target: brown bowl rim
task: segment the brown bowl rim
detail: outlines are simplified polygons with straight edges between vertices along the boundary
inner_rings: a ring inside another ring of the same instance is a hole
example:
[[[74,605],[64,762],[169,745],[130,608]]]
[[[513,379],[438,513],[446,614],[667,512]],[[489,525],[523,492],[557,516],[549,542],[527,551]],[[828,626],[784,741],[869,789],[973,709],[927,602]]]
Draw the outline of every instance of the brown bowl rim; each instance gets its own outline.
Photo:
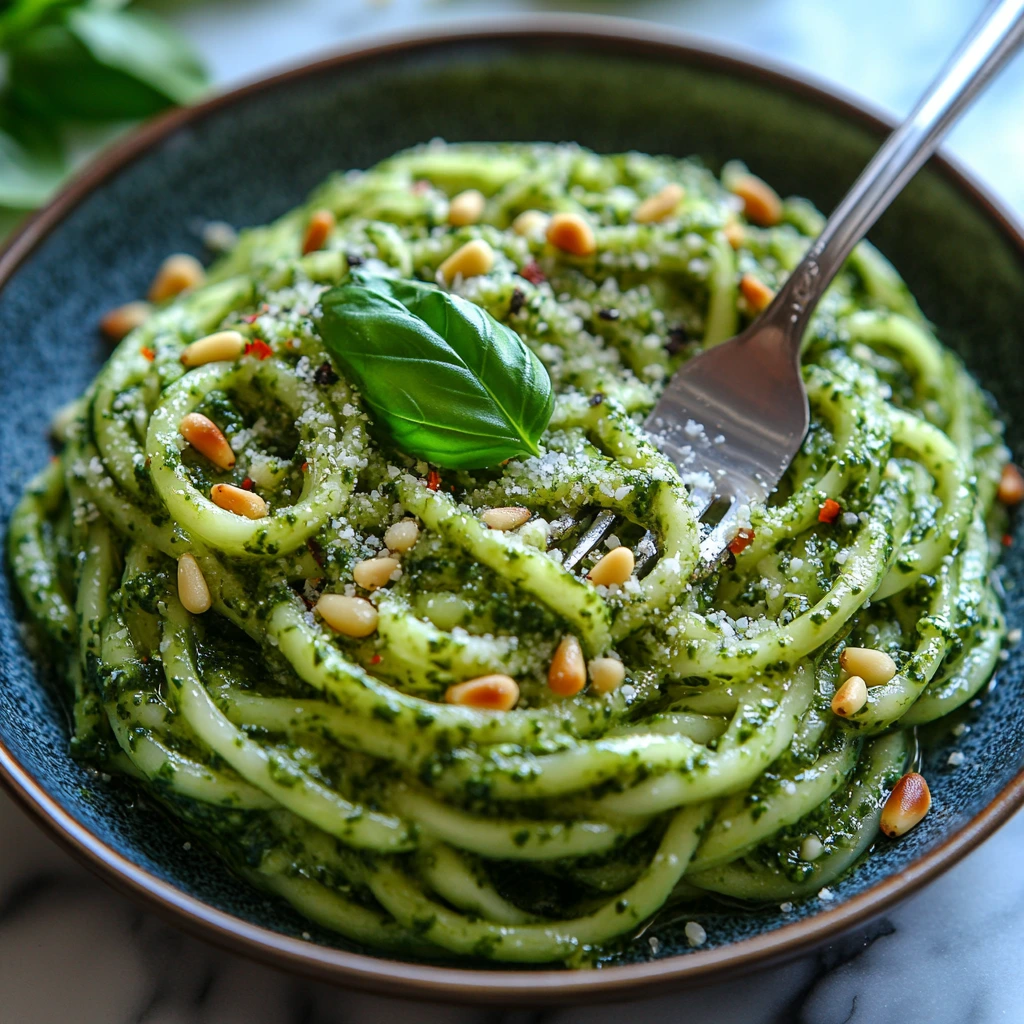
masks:
[[[585,971],[464,969],[403,962],[326,947],[284,936],[210,907],[140,868],[91,833],[51,797],[0,740],[0,781],[17,802],[76,857],[106,881],[194,935],[267,964],[321,980],[382,994],[444,1002],[534,1004],[622,999],[718,981],[794,957],[821,942],[867,922],[937,877],[974,849],[1024,804],[1024,770],[1018,773],[980,813],[908,867],[833,908],[754,937],[723,946],[656,961]],[[373,38],[228,90],[192,107],[173,110],[139,127],[88,164],[52,201],[23,224],[0,255],[0,291],[26,259],[79,203],[116,173],[182,127],[255,94],[304,77],[383,56],[404,54],[454,43],[501,41],[552,46],[557,43],[681,61],[767,84],[812,101],[881,137],[893,128],[891,119],[833,88],[768,60],[655,24],[608,16],[555,14],[468,20],[451,29],[428,29]],[[1024,261],[1024,232],[1015,217],[948,156],[935,156],[928,165],[988,216]]]

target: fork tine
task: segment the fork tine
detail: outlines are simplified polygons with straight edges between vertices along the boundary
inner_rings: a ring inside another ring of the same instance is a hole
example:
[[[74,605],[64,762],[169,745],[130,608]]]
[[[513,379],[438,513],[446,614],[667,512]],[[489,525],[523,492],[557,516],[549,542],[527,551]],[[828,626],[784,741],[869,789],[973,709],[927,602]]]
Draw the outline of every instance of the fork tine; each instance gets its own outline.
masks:
[[[563,562],[563,567],[570,571],[611,532],[617,518],[614,512],[604,510],[596,515],[593,522],[583,535],[580,540]]]
[[[735,496],[728,497],[729,505],[724,515],[701,542],[700,547],[701,562],[709,566],[715,562],[733,539],[737,531],[738,511],[740,503]]]

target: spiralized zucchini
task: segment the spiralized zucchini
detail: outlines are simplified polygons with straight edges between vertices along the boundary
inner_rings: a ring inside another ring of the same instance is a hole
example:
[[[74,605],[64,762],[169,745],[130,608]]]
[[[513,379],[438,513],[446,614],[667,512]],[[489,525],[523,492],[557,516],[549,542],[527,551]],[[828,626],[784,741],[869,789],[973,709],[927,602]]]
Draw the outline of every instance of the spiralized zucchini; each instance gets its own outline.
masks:
[[[862,244],[826,295],[805,340],[804,368],[813,421],[804,447],[768,506],[750,508],[748,542],[710,575],[698,575],[699,524],[684,481],[640,425],[668,375],[693,352],[731,336],[752,316],[736,288],[745,273],[775,288],[801,256],[821,219],[803,200],[787,200],[777,226],[749,224],[722,183],[696,162],[631,154],[603,157],[573,146],[431,146],[328,180],[302,207],[268,227],[246,231],[199,288],[162,307],[122,342],[64,424],[63,451],[29,487],[12,521],[10,557],[31,617],[46,632],[73,694],[75,755],[134,776],[243,875],[350,941],[401,955],[583,965],[625,942],[660,908],[716,894],[752,901],[801,899],[841,876],[874,841],[882,802],[908,761],[907,731],[963,705],[989,680],[1002,643],[1003,615],[988,581],[1000,530],[993,493],[1007,454],[991,407],[956,357],[941,346],[896,273],[872,247]],[[493,270],[452,286],[518,332],[549,369],[558,400],[539,455],[473,473],[432,469],[388,448],[316,335],[312,317],[321,293],[359,265],[431,280],[454,249],[480,237],[496,252]],[[635,546],[649,530],[657,550],[644,577],[600,588],[561,567],[581,521],[610,508],[626,521],[615,540]],[[559,697],[547,687],[548,662],[565,633],[577,635],[587,657],[621,658],[626,681],[612,692]],[[847,721],[830,712],[846,645],[886,650],[899,670]],[[596,229],[597,253],[574,257],[511,225],[526,210],[581,212]],[[311,610],[322,592],[366,596],[378,607],[377,631],[359,640],[336,634]],[[385,530],[406,518],[420,526],[393,579],[372,594],[355,587],[353,565],[382,553]],[[445,703],[448,686],[490,672],[516,678],[520,704],[506,713]],[[238,457],[232,470],[219,470],[181,440],[177,423],[194,410],[216,421]],[[186,370],[179,358],[185,344],[223,328],[262,342],[237,359]],[[176,559],[191,552],[209,587],[212,609],[190,615],[177,596]],[[271,508],[267,518],[245,519],[209,501],[216,482],[255,488]],[[673,181],[685,189],[679,208],[660,222],[634,223],[635,206]],[[449,227],[448,199],[469,188],[487,197],[479,223]],[[338,222],[322,250],[300,254],[311,213],[327,209]],[[509,533],[486,528],[481,512],[508,505],[528,508],[532,520]],[[842,511],[821,517],[827,499]]]

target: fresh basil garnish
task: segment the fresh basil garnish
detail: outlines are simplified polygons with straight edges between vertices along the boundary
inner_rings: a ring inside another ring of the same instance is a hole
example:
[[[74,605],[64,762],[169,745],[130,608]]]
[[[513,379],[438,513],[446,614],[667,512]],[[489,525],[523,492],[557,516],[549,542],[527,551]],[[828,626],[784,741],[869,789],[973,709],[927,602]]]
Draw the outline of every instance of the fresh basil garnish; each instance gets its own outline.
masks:
[[[495,465],[511,457],[538,453],[537,441],[550,420],[554,399],[547,371],[516,333],[471,302],[423,282],[385,278],[356,270],[348,281],[324,294],[315,320],[320,336],[341,371],[359,389],[376,422],[388,432],[394,447],[442,468],[477,469]]]

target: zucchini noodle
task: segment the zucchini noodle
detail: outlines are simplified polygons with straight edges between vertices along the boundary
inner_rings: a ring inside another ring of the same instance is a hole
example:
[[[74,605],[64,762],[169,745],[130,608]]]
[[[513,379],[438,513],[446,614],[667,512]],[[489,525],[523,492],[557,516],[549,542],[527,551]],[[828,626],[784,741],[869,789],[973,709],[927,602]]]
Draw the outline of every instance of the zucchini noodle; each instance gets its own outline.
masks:
[[[62,418],[62,451],[26,490],[10,528],[10,558],[31,619],[46,633],[73,702],[73,754],[142,784],[243,876],[351,942],[403,956],[585,965],[621,949],[661,908],[718,896],[752,902],[803,899],[843,875],[874,842],[882,803],[908,763],[909,729],[953,712],[988,682],[1005,632],[999,602],[988,581],[1003,527],[995,487],[1007,458],[995,412],[955,355],[943,348],[892,267],[863,243],[825,296],[804,341],[804,372],[813,420],[804,446],[769,504],[750,508],[746,540],[709,574],[698,565],[700,520],[682,476],[640,424],[672,371],[696,351],[729,338],[754,315],[737,285],[744,274],[777,288],[822,224],[806,201],[785,200],[779,224],[751,224],[723,182],[695,161],[630,154],[603,157],[571,145],[430,145],[328,181],[301,207],[270,226],[246,231],[197,288],[160,307],[120,344],[85,395]],[[319,338],[313,320],[321,294],[358,267],[443,283],[440,264],[472,239],[484,239],[496,255],[490,271],[446,285],[516,331],[549,370],[557,401],[538,455],[473,472],[436,470],[391,448]],[[595,586],[580,573],[561,564],[592,515],[607,508],[620,518],[614,539],[646,553],[644,569],[622,584]],[[623,684],[561,698],[547,686],[548,665],[566,633],[577,636],[585,657],[622,660]],[[898,669],[848,720],[830,711],[846,646],[885,650]],[[582,214],[595,229],[596,253],[575,257],[514,220],[526,210]],[[445,701],[450,685],[495,672],[515,678],[521,694],[513,711],[488,711]],[[334,632],[313,610],[322,593],[365,597],[376,606],[377,628],[359,639]],[[355,584],[355,565],[383,554],[386,530],[407,519],[419,530],[387,584],[371,593]],[[237,457],[221,470],[182,439],[178,423],[196,411],[215,421]],[[250,345],[236,358],[185,369],[183,346],[220,330],[239,331]],[[210,589],[210,611],[192,615],[178,597],[176,561],[191,554]],[[258,492],[270,513],[252,520],[211,502],[211,486],[227,483]],[[636,223],[636,205],[673,182],[684,190],[677,208],[659,221]],[[484,195],[483,216],[466,226],[448,224],[449,199],[470,188]],[[322,209],[337,223],[322,249],[302,255],[305,226]],[[487,528],[482,512],[511,505],[528,509],[530,521],[510,531]]]

